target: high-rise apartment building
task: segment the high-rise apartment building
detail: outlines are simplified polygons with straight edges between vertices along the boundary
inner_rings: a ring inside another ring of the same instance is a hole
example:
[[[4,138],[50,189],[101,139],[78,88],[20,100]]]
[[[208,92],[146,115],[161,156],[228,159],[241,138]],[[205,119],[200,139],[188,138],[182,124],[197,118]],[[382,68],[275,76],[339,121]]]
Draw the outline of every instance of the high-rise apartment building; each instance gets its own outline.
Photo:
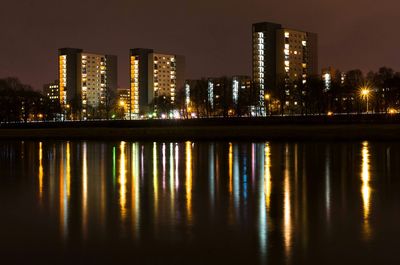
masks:
[[[150,107],[152,103],[154,106],[154,111],[157,112],[157,100],[162,97],[174,105],[178,91],[184,89],[185,58],[182,56],[154,52],[152,49],[135,48],[130,50],[130,93],[131,97],[130,110],[132,118],[138,118],[149,111],[153,111]]]
[[[117,85],[117,57],[112,55],[97,54],[85,52],[81,49],[67,48],[59,49],[59,79],[60,103],[65,107],[76,108],[72,110],[75,114],[80,113],[79,118],[86,119],[91,117],[98,107],[109,105],[110,95],[116,93]]]
[[[286,91],[279,91],[285,94],[287,99],[291,99],[292,90],[288,89],[290,83],[301,81],[305,83],[308,76],[318,74],[318,46],[317,35],[313,33],[285,28],[278,24],[266,22],[253,24],[252,28],[253,60],[253,80],[258,90],[258,102],[259,114],[266,115],[265,100],[265,95],[273,92],[277,93],[278,87]],[[294,99],[285,101],[285,105],[297,104],[299,103]],[[277,85],[282,83],[282,87]]]

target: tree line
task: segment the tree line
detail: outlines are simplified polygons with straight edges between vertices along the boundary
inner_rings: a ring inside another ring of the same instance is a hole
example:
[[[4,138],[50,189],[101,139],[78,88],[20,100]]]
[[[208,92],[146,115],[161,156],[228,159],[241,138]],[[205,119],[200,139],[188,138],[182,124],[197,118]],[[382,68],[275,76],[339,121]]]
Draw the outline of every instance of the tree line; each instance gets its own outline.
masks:
[[[382,67],[376,72],[369,72],[365,74],[359,69],[342,72],[338,71],[331,73],[328,87],[322,76],[309,76],[304,79],[290,80],[282,76],[277,76],[277,84],[275,88],[265,90],[264,106],[266,115],[309,115],[335,113],[345,114],[366,112],[368,99],[369,112],[382,113],[400,110],[400,72],[395,72],[392,68]],[[196,80],[191,87],[190,94],[190,104],[188,105],[185,99],[185,91],[181,89],[178,93],[175,106],[170,105],[165,99],[157,99],[158,102],[165,102],[158,109],[165,112],[178,108],[184,117],[190,117],[190,113],[195,113],[197,117],[211,117],[216,116],[220,117],[237,116],[261,116],[259,86],[253,82],[247,89],[239,89],[237,103],[233,99],[232,79],[227,77],[217,78],[218,86],[214,86],[214,92],[213,104],[211,104],[208,92],[208,79]],[[362,94],[362,90],[368,90],[368,95]]]
[[[360,69],[353,70],[343,73],[339,71],[332,73],[328,86],[322,76],[309,76],[305,79],[289,80],[278,76],[276,88],[266,89],[264,101],[266,115],[283,115],[287,114],[308,115],[335,113],[361,113],[366,111],[368,102],[370,112],[381,113],[396,112],[400,111],[400,72],[395,72],[392,68],[382,67],[376,72],[369,72],[365,75]],[[214,80],[213,97],[209,95],[209,79],[203,78],[192,83],[190,89],[190,99],[188,103],[185,89],[179,89],[172,105],[170,98],[163,96],[157,97],[149,107],[150,112],[155,113],[159,117],[178,112],[182,118],[204,117],[257,116],[261,115],[259,87],[253,81],[246,89],[239,88],[237,99],[233,98],[232,79],[227,77],[222,77]],[[79,109],[79,104],[71,104],[67,110],[62,108],[59,102],[55,102],[38,92],[33,90],[31,86],[22,83],[16,78],[2,78],[0,82],[0,122],[30,121],[41,120],[58,120],[63,113],[69,115]],[[96,109],[89,109],[92,118],[115,119],[124,119],[126,110],[119,103],[118,96],[114,93],[110,93],[107,98],[107,104]],[[368,89],[368,95],[360,93],[364,89]]]
[[[21,83],[17,78],[8,78],[0,79],[0,122],[11,122],[49,120],[55,120],[61,111],[59,103],[52,103],[50,99],[44,96],[39,92],[33,90],[31,86]]]

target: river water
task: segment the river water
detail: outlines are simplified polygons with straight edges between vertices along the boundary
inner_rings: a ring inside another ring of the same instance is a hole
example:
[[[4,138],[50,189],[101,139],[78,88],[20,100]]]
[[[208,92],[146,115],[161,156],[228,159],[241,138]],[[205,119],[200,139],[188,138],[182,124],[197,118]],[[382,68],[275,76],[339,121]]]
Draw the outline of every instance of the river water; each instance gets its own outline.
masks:
[[[19,142],[0,142],[0,264],[270,264],[400,264],[400,144],[392,142],[196,142],[127,142],[63,141]]]

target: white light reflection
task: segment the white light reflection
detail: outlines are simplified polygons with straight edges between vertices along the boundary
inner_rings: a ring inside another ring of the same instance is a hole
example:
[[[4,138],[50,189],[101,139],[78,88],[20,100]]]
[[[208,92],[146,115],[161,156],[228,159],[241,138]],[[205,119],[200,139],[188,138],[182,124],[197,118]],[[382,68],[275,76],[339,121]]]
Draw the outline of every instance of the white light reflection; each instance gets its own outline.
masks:
[[[176,191],[178,191],[179,185],[179,146],[177,143],[175,146],[175,187]]]
[[[235,214],[236,220],[237,220],[239,213],[240,192],[240,186],[239,181],[240,183],[239,176],[239,162],[238,145],[234,143],[233,148],[233,194],[234,204]]]
[[[162,159],[163,171],[162,176],[163,190],[165,193],[166,185],[166,145],[164,142],[162,145]]]
[[[331,204],[331,183],[330,185],[331,179],[331,163],[329,147],[326,151],[325,170],[325,199],[326,215],[328,227],[330,222]]]
[[[174,144],[172,143],[170,143],[169,148],[169,177],[170,183],[169,187],[170,191],[170,201],[171,217],[175,216],[174,215],[173,213],[175,212],[175,186],[174,181],[175,183],[175,179],[174,172],[175,174],[174,155]]]
[[[214,144],[211,144],[209,150],[209,184],[210,202],[212,210],[214,210],[215,198],[215,152],[214,148],[215,148]]]

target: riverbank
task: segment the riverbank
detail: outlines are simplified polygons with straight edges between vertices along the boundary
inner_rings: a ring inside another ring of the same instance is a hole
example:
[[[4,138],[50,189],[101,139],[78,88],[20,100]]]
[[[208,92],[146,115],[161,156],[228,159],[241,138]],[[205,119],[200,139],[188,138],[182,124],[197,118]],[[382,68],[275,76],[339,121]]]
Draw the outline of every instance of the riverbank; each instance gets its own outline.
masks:
[[[171,141],[198,140],[210,141],[215,140],[259,141],[268,140],[282,140],[286,141],[305,140],[366,140],[395,141],[400,140],[400,121],[398,116],[374,115],[358,115],[351,119],[347,116],[339,117],[320,116],[306,117],[274,117],[250,119],[246,118],[179,120],[114,121],[66,122],[26,123],[4,124],[0,125],[0,140],[45,140],[49,139],[60,140],[125,140],[130,141],[143,140],[150,141],[154,140]]]

